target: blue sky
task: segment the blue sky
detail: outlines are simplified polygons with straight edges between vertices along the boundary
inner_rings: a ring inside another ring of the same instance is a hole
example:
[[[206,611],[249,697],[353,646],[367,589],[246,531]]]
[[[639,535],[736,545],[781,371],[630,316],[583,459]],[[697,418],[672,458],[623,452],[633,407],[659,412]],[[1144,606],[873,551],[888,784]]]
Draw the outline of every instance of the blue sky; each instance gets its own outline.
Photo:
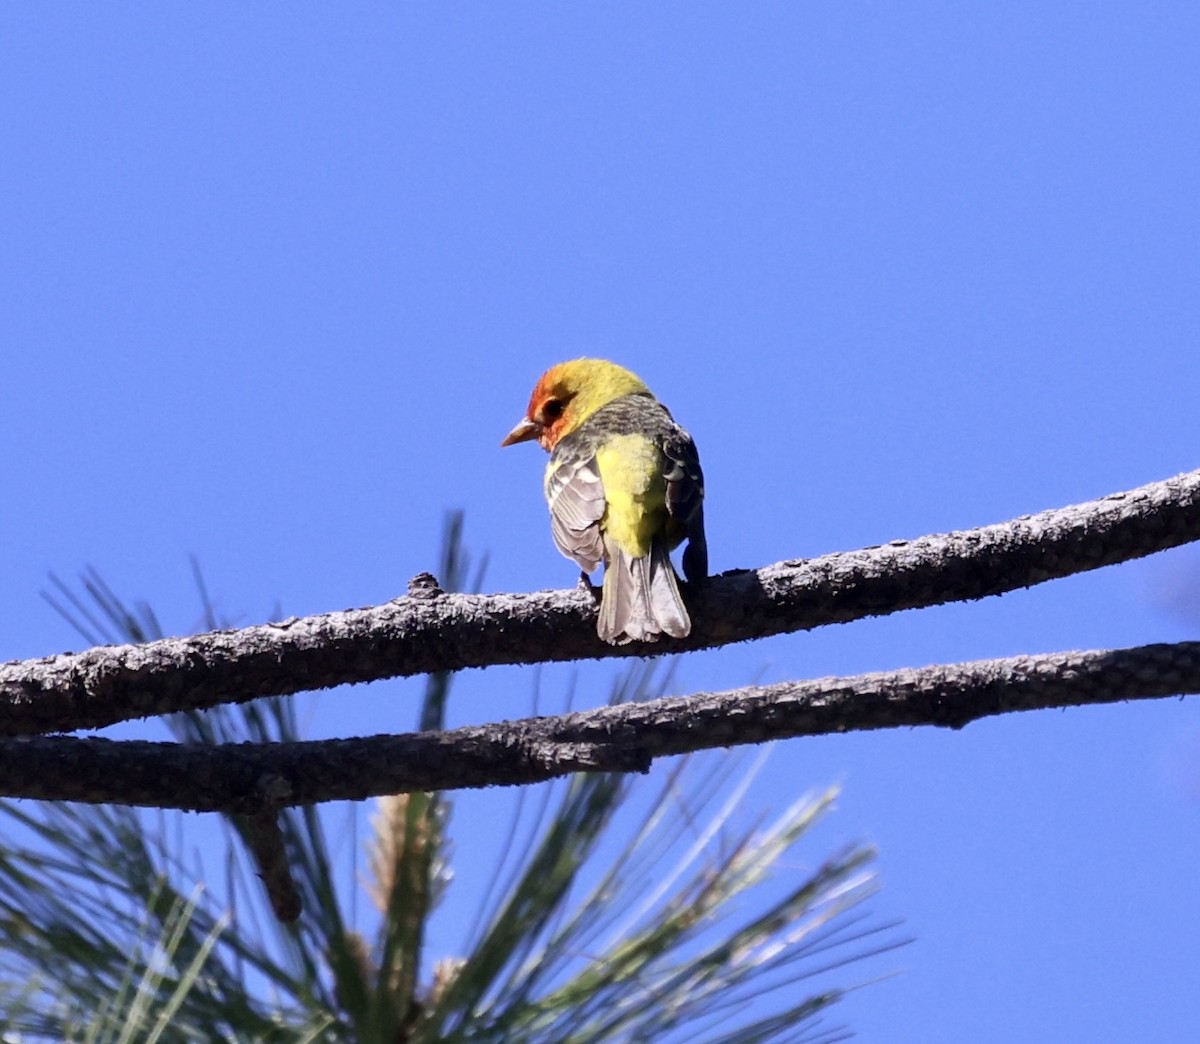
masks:
[[[497,448],[546,365],[588,353],[634,367],[694,434],[706,468],[711,565],[715,572],[978,525],[1131,487],[1197,466],[1200,300],[1200,9],[1185,3],[833,4],[44,5],[0,6],[0,340],[4,360],[5,538],[0,545],[0,626],[6,659],[48,654],[80,643],[38,596],[48,575],[95,565],[122,594],[149,599],[175,631],[199,621],[186,556],[198,556],[220,608],[247,621],[383,602],[434,563],[444,511],[465,508],[470,547],[489,556],[489,591],[571,586],[576,572],[552,547],[540,491],[541,451]],[[905,917],[918,942],[895,959],[904,974],[851,996],[839,1014],[868,1041],[1189,1040],[1199,1020],[1200,708],[1173,701],[1008,717],[951,734],[922,729],[780,744],[746,804],[749,818],[836,779],[846,790],[826,840],[870,838],[882,848],[881,914]],[[1171,611],[1166,592],[1200,578],[1200,552],[1187,550],[971,605],[939,608],[691,656],[677,665],[673,692],[1003,655],[1194,637],[1200,619]],[[416,686],[392,682],[310,702],[313,736],[411,727]],[[529,706],[530,672],[504,669],[463,677],[454,713],[462,722],[521,715]],[[579,702],[603,700],[615,668],[595,663],[575,669]],[[461,797],[461,823],[486,824]],[[573,674],[544,671],[544,692]],[[453,949],[453,922],[434,937]]]

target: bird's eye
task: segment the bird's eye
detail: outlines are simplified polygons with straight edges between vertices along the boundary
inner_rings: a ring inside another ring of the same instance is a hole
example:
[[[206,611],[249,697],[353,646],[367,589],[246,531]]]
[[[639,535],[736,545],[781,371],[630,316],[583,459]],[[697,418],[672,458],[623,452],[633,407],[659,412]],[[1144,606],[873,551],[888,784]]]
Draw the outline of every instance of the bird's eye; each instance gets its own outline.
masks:
[[[557,419],[562,415],[564,408],[564,402],[559,399],[553,398],[546,401],[542,408],[543,415],[547,421],[552,421]]]

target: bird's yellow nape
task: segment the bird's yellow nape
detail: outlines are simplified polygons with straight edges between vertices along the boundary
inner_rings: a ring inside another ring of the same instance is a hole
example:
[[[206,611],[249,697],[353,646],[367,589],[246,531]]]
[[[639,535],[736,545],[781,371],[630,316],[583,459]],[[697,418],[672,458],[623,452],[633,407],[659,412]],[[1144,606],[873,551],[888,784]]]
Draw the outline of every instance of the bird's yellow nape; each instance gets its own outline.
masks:
[[[552,450],[561,438],[573,432],[603,406],[627,395],[644,395],[653,398],[647,386],[633,372],[606,360],[583,358],[554,365],[540,377],[531,395],[525,417],[502,442],[502,446],[535,439],[544,449]]]

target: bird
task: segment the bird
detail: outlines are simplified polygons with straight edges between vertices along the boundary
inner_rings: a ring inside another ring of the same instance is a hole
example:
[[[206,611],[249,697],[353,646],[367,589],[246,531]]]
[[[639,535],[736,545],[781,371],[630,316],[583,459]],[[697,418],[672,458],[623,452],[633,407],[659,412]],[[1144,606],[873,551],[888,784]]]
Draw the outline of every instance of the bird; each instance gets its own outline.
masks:
[[[605,564],[597,624],[598,637],[612,645],[658,640],[662,634],[681,639],[691,633],[691,622],[669,554],[685,539],[689,542],[681,560],[689,588],[698,588],[707,577],[708,561],[703,512],[704,482],[697,449],[692,439],[635,373],[611,361],[582,357],[553,366],[540,377],[532,393],[525,415],[501,442],[501,446],[535,440],[551,454],[543,482],[555,545],[588,575]]]

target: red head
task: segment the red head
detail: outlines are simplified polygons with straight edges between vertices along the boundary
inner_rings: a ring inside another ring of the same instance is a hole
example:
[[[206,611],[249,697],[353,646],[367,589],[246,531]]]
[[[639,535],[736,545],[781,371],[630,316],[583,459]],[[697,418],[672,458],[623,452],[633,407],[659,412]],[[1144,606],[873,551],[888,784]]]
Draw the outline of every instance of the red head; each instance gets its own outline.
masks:
[[[525,416],[502,441],[502,446],[535,439],[547,451],[551,451],[561,438],[577,428],[601,407],[618,398],[631,394],[650,394],[645,384],[633,373],[613,363],[604,360],[583,358],[556,365],[543,374],[533,390]]]

